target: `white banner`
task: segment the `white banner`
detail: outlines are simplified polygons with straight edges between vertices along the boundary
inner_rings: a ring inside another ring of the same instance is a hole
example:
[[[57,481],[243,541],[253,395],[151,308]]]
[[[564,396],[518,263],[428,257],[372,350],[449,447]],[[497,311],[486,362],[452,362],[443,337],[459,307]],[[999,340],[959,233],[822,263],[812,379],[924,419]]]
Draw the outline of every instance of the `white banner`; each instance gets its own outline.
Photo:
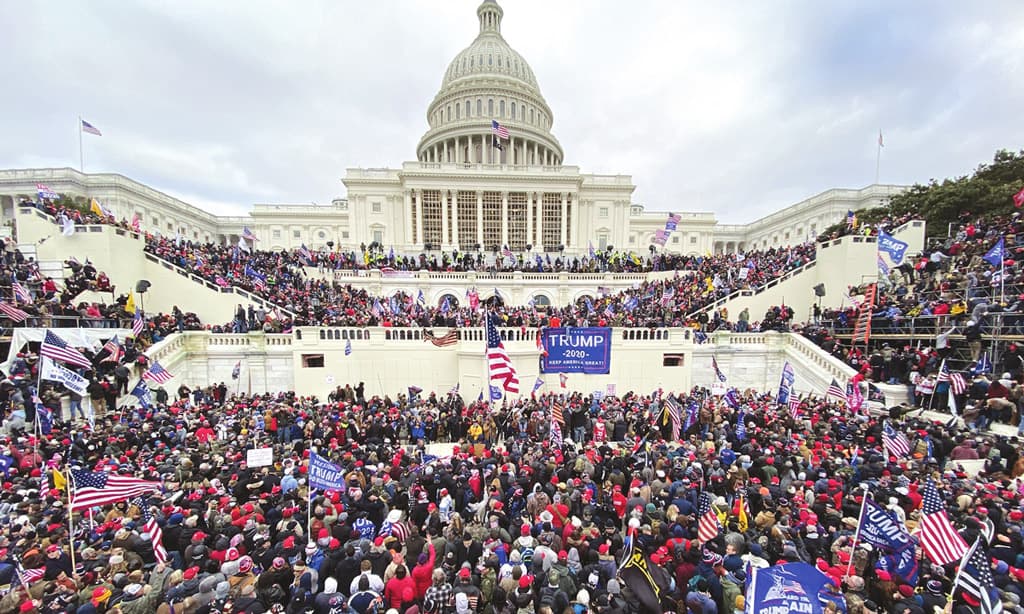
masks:
[[[45,380],[58,382],[64,385],[68,389],[81,396],[87,396],[87,389],[89,382],[86,378],[56,363],[50,358],[42,357],[41,378]]]

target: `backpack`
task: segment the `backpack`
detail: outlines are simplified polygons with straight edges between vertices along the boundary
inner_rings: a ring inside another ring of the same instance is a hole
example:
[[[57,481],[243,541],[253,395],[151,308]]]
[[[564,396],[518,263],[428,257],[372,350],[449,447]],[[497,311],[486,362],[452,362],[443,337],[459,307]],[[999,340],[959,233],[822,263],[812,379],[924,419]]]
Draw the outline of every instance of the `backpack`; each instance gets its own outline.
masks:
[[[534,548],[523,548],[521,551],[521,561],[524,566],[529,570],[531,567],[534,554]]]

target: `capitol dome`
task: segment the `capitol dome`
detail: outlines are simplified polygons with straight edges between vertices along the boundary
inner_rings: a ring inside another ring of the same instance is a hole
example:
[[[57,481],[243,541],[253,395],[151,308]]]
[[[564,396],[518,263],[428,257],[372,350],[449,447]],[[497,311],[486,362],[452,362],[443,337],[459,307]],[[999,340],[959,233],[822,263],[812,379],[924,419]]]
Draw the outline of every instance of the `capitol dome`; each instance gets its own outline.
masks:
[[[526,60],[507,43],[501,34],[502,8],[493,0],[485,0],[478,8],[479,34],[468,47],[455,56],[445,72],[440,90],[428,108],[427,119],[430,127],[417,146],[417,157],[422,162],[477,164],[538,165],[556,166],[562,164],[563,154],[560,144],[550,131],[553,120],[551,110],[541,93],[535,75]],[[508,138],[497,139],[492,121],[508,131]]]

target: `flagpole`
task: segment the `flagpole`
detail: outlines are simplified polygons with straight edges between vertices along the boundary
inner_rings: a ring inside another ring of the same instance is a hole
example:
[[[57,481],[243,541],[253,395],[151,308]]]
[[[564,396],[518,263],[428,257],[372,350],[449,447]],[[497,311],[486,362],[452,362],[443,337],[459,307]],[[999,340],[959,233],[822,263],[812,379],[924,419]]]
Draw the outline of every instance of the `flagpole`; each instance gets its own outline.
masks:
[[[83,147],[82,124],[82,120],[80,114],[78,117],[78,133],[79,139],[80,161],[80,172],[84,173],[84,151]]]
[[[75,569],[76,561],[74,538],[72,491],[74,483],[69,462],[66,466],[65,487],[68,497],[68,512],[69,544],[71,567],[73,575],[76,575]]]
[[[956,590],[960,582],[965,565],[970,559],[981,540],[980,534],[979,536],[971,547],[966,550],[961,560],[949,594],[949,603],[952,604]]]
[[[868,488],[867,484],[861,484],[864,491],[862,502],[862,506],[858,518],[858,523],[855,532],[851,548],[850,559],[847,565],[844,575],[844,581],[851,575],[850,573],[852,568],[855,552],[859,538],[860,531],[862,520],[868,497]]]
[[[880,172],[880,154],[882,146],[882,135],[881,130],[879,134],[879,139],[877,144],[876,163],[876,171],[875,182],[876,186],[879,182]]]

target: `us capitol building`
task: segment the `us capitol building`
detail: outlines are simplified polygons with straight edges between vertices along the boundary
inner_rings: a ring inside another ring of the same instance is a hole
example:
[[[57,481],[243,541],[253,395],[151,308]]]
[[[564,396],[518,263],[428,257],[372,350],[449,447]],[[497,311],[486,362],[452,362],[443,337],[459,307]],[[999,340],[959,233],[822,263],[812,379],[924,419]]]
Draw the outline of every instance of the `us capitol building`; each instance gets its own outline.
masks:
[[[631,200],[635,188],[630,175],[592,175],[566,163],[562,145],[552,132],[554,116],[527,61],[508,44],[501,33],[503,10],[494,0],[486,0],[476,9],[480,34],[446,67],[440,89],[425,112],[428,128],[416,147],[416,160],[402,163],[398,168],[348,168],[343,179],[348,198],[335,198],[330,205],[255,204],[248,216],[219,217],[116,173],[84,174],[70,168],[0,170],[0,206],[9,220],[20,197],[34,197],[37,182],[65,195],[96,198],[122,218],[141,217],[143,229],[205,242],[234,243],[247,225],[266,249],[292,249],[304,244],[313,249],[339,248],[346,251],[374,242],[403,254],[435,250],[492,251],[506,247],[515,252],[585,254],[590,246],[646,253],[671,212],[681,216],[676,229],[658,250],[684,254],[727,253],[800,243],[845,217],[847,211],[878,206],[902,187],[876,184],[860,189],[831,189],[747,225],[720,225],[714,215],[662,204],[654,212]]]

